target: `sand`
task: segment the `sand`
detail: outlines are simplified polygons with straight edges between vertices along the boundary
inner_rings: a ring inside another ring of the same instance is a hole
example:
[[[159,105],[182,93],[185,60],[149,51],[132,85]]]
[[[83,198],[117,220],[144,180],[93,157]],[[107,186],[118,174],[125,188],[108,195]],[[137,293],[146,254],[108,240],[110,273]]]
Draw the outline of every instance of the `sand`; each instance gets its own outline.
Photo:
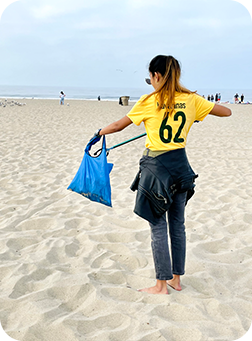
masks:
[[[154,295],[138,292],[138,288],[154,285],[155,280],[148,223],[133,214],[135,195],[129,188],[138,168],[138,162],[144,148],[144,138],[111,151],[108,160],[114,164],[111,179],[113,208],[92,202],[66,189],[77,170],[82,159],[84,147],[97,128],[103,127],[125,115],[133,105],[122,107],[117,102],[65,100],[65,106],[59,106],[58,100],[26,100],[21,101],[25,106],[12,106],[0,107],[0,146],[1,166],[0,189],[0,319],[3,328],[10,337],[22,341],[107,341],[165,341],[213,341],[235,340],[243,336],[250,327],[252,318],[252,232],[252,160],[252,105],[229,105],[234,114],[229,118],[207,117],[203,123],[194,123],[188,139],[187,153],[194,171],[199,174],[196,184],[196,193],[186,209],[187,252],[186,273],[182,278],[182,292],[177,292],[169,288],[169,295]],[[132,126],[121,132],[107,137],[108,147],[144,132],[144,127]]]

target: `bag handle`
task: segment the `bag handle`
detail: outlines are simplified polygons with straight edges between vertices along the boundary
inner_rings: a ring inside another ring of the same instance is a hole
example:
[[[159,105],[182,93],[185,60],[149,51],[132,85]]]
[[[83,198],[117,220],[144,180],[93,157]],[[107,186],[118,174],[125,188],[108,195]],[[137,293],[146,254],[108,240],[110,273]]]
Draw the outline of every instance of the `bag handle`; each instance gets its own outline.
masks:
[[[102,148],[99,149],[93,154],[97,156],[93,156],[89,154],[91,153],[89,153],[93,145],[100,141],[101,137],[94,136],[89,142],[86,147],[85,150],[85,154],[86,152],[89,156],[94,158],[99,156],[104,150],[106,153],[106,142],[105,135],[103,135],[102,138],[103,138],[102,143]],[[98,155],[97,155],[100,150],[102,152]]]

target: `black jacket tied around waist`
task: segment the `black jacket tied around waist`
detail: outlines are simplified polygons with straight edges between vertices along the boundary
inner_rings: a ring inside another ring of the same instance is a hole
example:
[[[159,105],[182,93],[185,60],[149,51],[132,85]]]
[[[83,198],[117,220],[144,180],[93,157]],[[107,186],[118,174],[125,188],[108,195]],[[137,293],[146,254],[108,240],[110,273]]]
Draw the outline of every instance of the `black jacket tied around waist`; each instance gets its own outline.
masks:
[[[136,214],[154,224],[156,224],[159,217],[163,215],[169,208],[173,201],[172,198],[176,192],[187,192],[187,201],[191,198],[194,193],[194,181],[198,176],[193,171],[188,161],[185,149],[183,148],[170,151],[154,157],[143,156],[140,160],[140,169],[136,177],[131,186],[131,190],[137,191],[136,201],[134,211]]]

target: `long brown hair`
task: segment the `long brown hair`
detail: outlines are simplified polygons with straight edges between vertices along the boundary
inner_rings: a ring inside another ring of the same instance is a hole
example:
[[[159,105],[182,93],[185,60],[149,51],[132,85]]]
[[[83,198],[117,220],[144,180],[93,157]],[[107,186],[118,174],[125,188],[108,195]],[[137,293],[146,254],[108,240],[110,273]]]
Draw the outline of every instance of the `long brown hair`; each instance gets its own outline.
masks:
[[[157,110],[160,111],[163,107],[167,108],[167,114],[171,114],[173,112],[175,105],[175,94],[176,92],[189,94],[193,92],[182,86],[180,82],[181,68],[179,63],[173,56],[158,55],[152,59],[149,65],[149,71],[154,78],[155,72],[162,74],[163,80],[158,89],[157,89],[147,96],[143,101],[147,100],[150,97],[155,94],[159,95],[158,96],[158,104]]]

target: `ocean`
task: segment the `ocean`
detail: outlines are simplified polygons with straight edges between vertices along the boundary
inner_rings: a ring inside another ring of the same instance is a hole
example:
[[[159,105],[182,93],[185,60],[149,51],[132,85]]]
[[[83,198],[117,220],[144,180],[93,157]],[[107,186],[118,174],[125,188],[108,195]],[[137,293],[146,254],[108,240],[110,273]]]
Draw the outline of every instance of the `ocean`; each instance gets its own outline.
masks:
[[[91,88],[83,87],[70,87],[66,86],[61,88],[54,86],[20,86],[0,85],[0,98],[16,98],[23,99],[27,98],[42,99],[59,99],[59,94],[62,89],[66,95],[66,99],[74,99],[78,100],[82,99],[91,100],[97,100],[98,96],[100,96],[102,100],[108,100],[117,101],[120,96],[130,96],[130,101],[136,101],[143,95],[152,91],[152,87],[134,88],[112,88],[108,87],[104,88],[95,87]],[[204,95],[207,99],[207,96],[212,94],[215,96],[215,92],[221,93],[221,101],[233,103],[233,99],[236,92],[241,96],[242,92],[245,95],[244,102],[252,102],[252,89],[196,89],[199,94]]]

